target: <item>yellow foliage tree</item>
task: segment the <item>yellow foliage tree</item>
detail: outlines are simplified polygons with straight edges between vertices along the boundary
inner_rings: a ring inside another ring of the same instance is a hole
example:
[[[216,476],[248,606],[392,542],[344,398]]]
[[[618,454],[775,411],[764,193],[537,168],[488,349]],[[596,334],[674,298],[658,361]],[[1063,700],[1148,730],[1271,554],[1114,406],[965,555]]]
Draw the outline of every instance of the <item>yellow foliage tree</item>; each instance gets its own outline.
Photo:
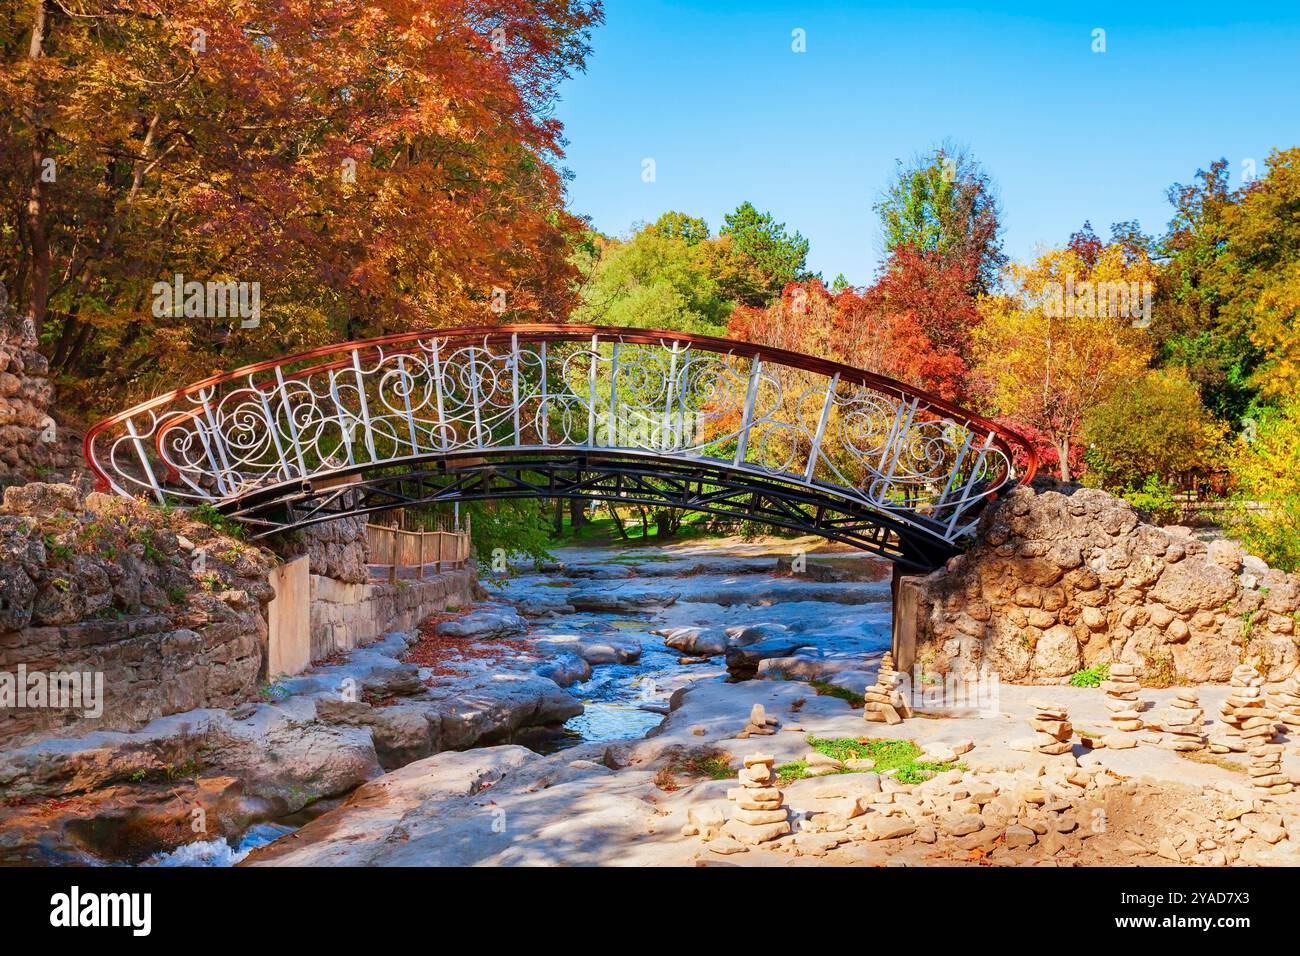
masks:
[[[981,321],[974,331],[975,387],[996,414],[1017,425],[1043,445],[1046,461],[1055,458],[1062,481],[1072,478],[1071,455],[1078,457],[1078,436],[1086,412],[1112,395],[1117,387],[1147,367],[1151,351],[1144,328],[1150,319],[1150,298],[1156,270],[1148,258],[1112,244],[1095,250],[1059,249],[1045,252],[1031,266],[1011,265],[1007,277],[1010,291],[980,300]]]

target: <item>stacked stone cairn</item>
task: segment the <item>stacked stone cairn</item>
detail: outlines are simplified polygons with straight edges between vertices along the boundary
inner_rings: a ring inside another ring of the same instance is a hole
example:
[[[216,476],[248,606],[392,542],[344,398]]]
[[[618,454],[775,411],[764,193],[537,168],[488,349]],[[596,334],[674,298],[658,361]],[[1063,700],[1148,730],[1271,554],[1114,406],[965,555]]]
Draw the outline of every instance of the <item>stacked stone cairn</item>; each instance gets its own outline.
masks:
[[[1264,679],[1252,665],[1244,663],[1235,667],[1230,680],[1231,692],[1220,709],[1219,720],[1210,739],[1210,750],[1215,753],[1244,753],[1257,746],[1270,743],[1275,733],[1276,714],[1268,705],[1263,691]]]
[[[1248,770],[1254,790],[1262,795],[1277,796],[1292,793],[1294,788],[1289,778],[1283,774],[1281,765],[1283,748],[1281,744],[1269,743],[1259,743],[1254,745],[1250,751],[1250,762]]]
[[[1175,751],[1191,752],[1205,749],[1207,737],[1202,729],[1203,711],[1200,706],[1198,694],[1191,690],[1179,690],[1174,698],[1161,716],[1160,723],[1169,736],[1161,744]]]
[[[903,694],[898,688],[901,677],[894,667],[892,653],[886,652],[883,656],[877,672],[876,683],[866,689],[864,696],[864,719],[873,722],[884,722],[892,725],[900,723],[903,718],[912,716],[911,709]]]
[[[1111,725],[1116,730],[1126,732],[1140,731],[1143,727],[1139,699],[1139,684],[1135,664],[1116,662],[1109,665],[1109,678],[1101,686],[1106,696],[1106,707],[1111,713]]]
[[[727,796],[737,804],[723,829],[724,833],[739,842],[750,845],[757,845],[777,839],[790,833],[791,829],[781,790],[776,785],[777,778],[773,768],[775,756],[764,754],[752,754],[744,758],[744,766],[739,773],[739,786],[728,791]]]
[[[1293,739],[1300,735],[1300,673],[1291,676],[1282,686],[1275,695],[1278,721],[1284,725]]]
[[[1043,701],[1032,701],[1030,705],[1035,708],[1034,716],[1029,721],[1031,727],[1035,732],[1035,749],[1040,753],[1052,755],[1061,755],[1071,751],[1073,731],[1066,708]]]
[[[752,707],[747,725],[736,737],[744,739],[754,735],[772,735],[777,732],[778,722],[777,718],[768,715],[763,705],[756,702]]]

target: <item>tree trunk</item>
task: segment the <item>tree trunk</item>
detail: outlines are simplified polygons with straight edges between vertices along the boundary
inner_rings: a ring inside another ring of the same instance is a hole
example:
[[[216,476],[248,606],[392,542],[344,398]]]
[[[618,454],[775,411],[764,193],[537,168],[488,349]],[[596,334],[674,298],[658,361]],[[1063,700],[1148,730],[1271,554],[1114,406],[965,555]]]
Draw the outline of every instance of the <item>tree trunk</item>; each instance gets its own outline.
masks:
[[[45,190],[42,178],[42,166],[51,131],[43,125],[39,80],[33,80],[33,88],[29,90],[24,110],[24,118],[32,131],[32,143],[29,153],[29,169],[30,181],[26,211],[26,221],[31,247],[30,290],[25,333],[39,342],[47,310],[51,269]],[[43,53],[50,11],[50,0],[42,0],[37,4],[28,57],[33,69]]]
[[[1071,475],[1069,461],[1070,443],[1068,438],[1061,440],[1057,447],[1059,459],[1059,477],[1063,482],[1067,482],[1071,481]]]
[[[570,498],[569,503],[570,522],[572,528],[575,532],[584,525],[587,521],[585,510],[586,503],[583,499],[577,498]]]
[[[554,517],[553,519],[555,536],[558,538],[562,537],[564,528],[563,525],[563,498],[556,498],[554,501]]]

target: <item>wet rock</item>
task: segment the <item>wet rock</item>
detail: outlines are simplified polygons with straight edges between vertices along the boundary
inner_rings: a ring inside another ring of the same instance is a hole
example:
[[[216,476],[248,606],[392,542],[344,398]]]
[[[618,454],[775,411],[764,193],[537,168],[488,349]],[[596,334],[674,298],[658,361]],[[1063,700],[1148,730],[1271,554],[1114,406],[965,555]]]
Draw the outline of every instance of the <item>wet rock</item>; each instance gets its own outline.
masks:
[[[536,673],[553,681],[560,687],[564,688],[576,683],[588,680],[592,676],[591,664],[577,654],[564,653],[544,662],[536,667]]]
[[[569,602],[574,608],[581,611],[629,614],[646,609],[666,607],[674,603],[680,596],[679,592],[668,588],[627,586],[611,590],[595,589],[577,590],[568,596]]]
[[[756,676],[760,662],[767,658],[783,658],[788,657],[801,647],[807,646],[812,642],[807,638],[794,637],[787,634],[779,637],[769,638],[750,644],[741,646],[730,645],[726,650],[726,666],[729,673],[739,679],[751,679]]]
[[[528,627],[527,623],[515,608],[488,607],[474,610],[458,618],[442,622],[437,625],[436,631],[439,635],[459,639],[467,639],[505,637],[524,633]]]
[[[690,655],[698,657],[710,657],[724,654],[729,644],[729,638],[726,632],[717,627],[675,627],[650,632],[663,636],[666,645]]]

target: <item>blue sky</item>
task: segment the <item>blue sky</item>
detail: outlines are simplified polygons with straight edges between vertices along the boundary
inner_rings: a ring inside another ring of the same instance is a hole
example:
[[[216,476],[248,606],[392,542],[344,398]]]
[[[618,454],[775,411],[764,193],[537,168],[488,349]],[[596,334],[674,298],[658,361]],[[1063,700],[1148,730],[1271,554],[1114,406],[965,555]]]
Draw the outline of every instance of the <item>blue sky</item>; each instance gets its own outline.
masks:
[[[565,123],[571,207],[605,233],[620,235],[672,208],[703,216],[715,230],[724,214],[746,198],[810,238],[809,266],[830,280],[841,271],[857,285],[870,280],[880,259],[880,233],[873,207],[896,162],[947,138],[968,146],[999,185],[1007,253],[1024,260],[1042,244],[1060,244],[1087,218],[1103,236],[1113,221],[1137,218],[1147,232],[1162,232],[1170,216],[1164,190],[1220,156],[1229,159],[1235,186],[1248,159],[1262,172],[1270,148],[1300,145],[1300,3],[1170,2],[1017,3],[935,4],[912,10],[899,3],[807,3],[737,0],[606,0],[606,24],[595,32],[588,72],[566,83],[554,114]],[[792,30],[805,30],[806,53],[791,52]],[[1095,28],[1105,29],[1106,53],[1091,51]],[[641,181],[645,158],[655,160],[655,182]]]

